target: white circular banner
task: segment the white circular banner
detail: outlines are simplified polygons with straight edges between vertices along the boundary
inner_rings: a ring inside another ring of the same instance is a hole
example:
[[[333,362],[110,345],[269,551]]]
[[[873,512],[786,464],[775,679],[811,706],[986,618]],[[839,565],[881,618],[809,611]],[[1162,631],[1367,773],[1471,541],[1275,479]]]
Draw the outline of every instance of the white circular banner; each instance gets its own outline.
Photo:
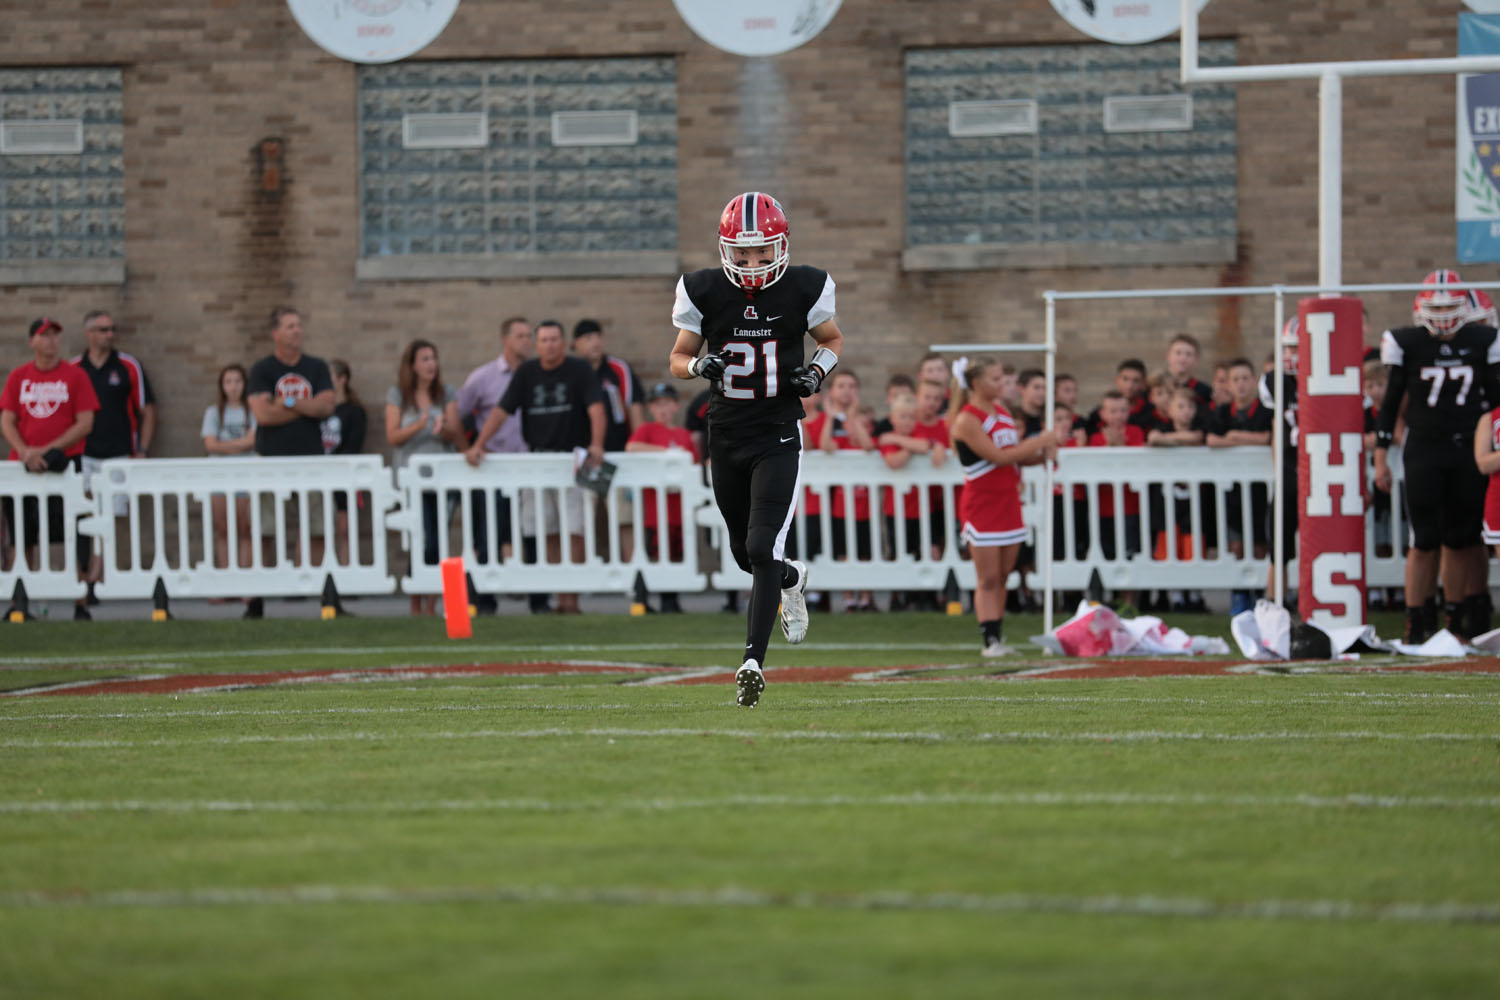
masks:
[[[696,35],[717,48],[741,56],[768,56],[784,53],[805,43],[821,33],[837,12],[843,0],[673,0],[678,12]]]
[[[1102,41],[1119,44],[1136,44],[1158,40],[1176,31],[1180,26],[1180,0],[1051,0],[1052,5],[1061,16],[1081,32]],[[1195,0],[1199,11],[1209,0]]]
[[[460,0],[287,0],[288,6],[302,30],[322,49],[340,58],[359,63],[382,63],[395,61],[414,54],[435,40],[444,29],[456,10]]]

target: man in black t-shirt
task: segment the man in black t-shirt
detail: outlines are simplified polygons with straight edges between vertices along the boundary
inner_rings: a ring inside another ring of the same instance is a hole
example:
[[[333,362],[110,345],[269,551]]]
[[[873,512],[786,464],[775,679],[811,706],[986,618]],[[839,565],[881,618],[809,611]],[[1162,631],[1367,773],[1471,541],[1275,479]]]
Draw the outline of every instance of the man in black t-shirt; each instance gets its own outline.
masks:
[[[111,314],[95,309],[84,316],[83,324],[88,348],[70,361],[89,376],[99,403],[93,427],[85,441],[82,463],[85,490],[90,490],[92,479],[104,460],[112,458],[145,458],[156,427],[156,406],[153,392],[143,366],[136,358],[115,348],[116,325]],[[79,561],[87,567],[88,603],[98,603],[93,592],[95,583],[102,579],[102,556],[87,539],[79,537]],[[116,495],[113,512],[117,519],[128,515],[128,500],[122,495]],[[122,524],[119,536],[122,543],[129,537]]]
[[[258,455],[272,457],[324,455],[321,422],[333,413],[336,403],[330,369],[322,359],[302,353],[303,329],[300,314],[290,306],[277,306],[270,314],[269,332],[273,343],[272,353],[253,364],[246,384],[246,401],[257,424],[255,450]],[[322,513],[317,503],[309,503],[309,533],[313,540],[311,564],[322,561]],[[288,557],[295,562],[298,504],[294,500],[287,505]],[[263,615],[263,601],[257,597],[249,601],[245,617],[257,618]],[[262,531],[274,530],[274,509],[268,519],[263,504]]]
[[[324,455],[321,422],[333,413],[336,404],[330,369],[324,361],[302,352],[303,330],[300,314],[290,307],[282,306],[272,310],[270,331],[273,342],[273,353],[253,364],[247,381],[246,400],[257,423],[255,450],[260,456]]]
[[[476,468],[484,461],[484,445],[514,413],[523,414],[523,436],[531,453],[572,453],[575,448],[587,448],[587,466],[596,467],[603,461],[606,424],[604,397],[598,376],[585,359],[568,355],[561,323],[546,319],[536,329],[536,357],[519,364],[498,404],[493,408],[464,457]],[[562,491],[566,511],[560,513],[555,493],[545,492],[541,515],[549,563],[561,562],[561,516],[564,512],[569,529],[571,561],[576,564],[583,563],[587,500],[581,487],[574,486]],[[536,490],[522,489],[519,516],[523,536],[536,534]],[[560,593],[557,610],[561,614],[576,614],[579,610],[577,593]]]

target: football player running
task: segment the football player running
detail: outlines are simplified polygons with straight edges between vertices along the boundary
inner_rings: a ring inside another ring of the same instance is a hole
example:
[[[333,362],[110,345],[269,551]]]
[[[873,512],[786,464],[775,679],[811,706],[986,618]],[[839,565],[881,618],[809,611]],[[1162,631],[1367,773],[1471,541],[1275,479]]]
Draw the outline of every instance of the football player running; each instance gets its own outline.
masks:
[[[1390,368],[1387,391],[1378,415],[1374,456],[1377,486],[1389,491],[1393,480],[1387,457],[1403,400],[1407,400],[1407,436],[1403,446],[1404,488],[1412,541],[1405,568],[1406,642],[1421,643],[1438,630],[1435,595],[1440,563],[1447,563],[1443,576],[1446,628],[1461,638],[1471,637],[1486,604],[1483,593],[1474,589],[1473,573],[1466,572],[1470,549],[1480,545],[1487,479],[1476,468],[1473,443],[1477,424],[1487,405],[1500,401],[1500,338],[1495,327],[1475,321],[1477,313],[1459,275],[1450,269],[1428,273],[1414,301],[1414,325],[1386,331],[1381,338],[1381,360]]]
[[[816,394],[836,365],[844,340],[835,320],[835,283],[826,272],[808,265],[789,266],[789,224],[780,203],[764,192],[746,192],[731,199],[721,214],[718,238],[720,266],[685,274],[678,280],[672,318],[678,334],[670,356],[670,371],[680,379],[704,378],[711,384],[709,451],[715,500],[728,527],[730,547],[737,564],[753,577],[747,613],[747,641],[736,679],[738,705],[754,708],[764,688],[765,653],[780,603],[782,629],[789,644],[804,641],[808,626],[806,565],[783,558],[785,539],[794,516],[803,447],[801,398]],[[817,346],[810,360],[804,356],[804,337],[810,333]]]

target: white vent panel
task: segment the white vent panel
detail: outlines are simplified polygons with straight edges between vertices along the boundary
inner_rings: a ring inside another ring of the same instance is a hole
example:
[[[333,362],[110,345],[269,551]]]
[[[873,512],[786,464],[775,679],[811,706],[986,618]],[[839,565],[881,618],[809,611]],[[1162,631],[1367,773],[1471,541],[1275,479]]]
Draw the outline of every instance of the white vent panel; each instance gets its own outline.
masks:
[[[488,146],[487,114],[481,113],[441,113],[407,114],[403,116],[403,147],[414,149],[458,148],[483,148]]]
[[[83,123],[78,119],[54,119],[50,120],[12,120],[0,122],[0,154],[11,155],[34,155],[81,154],[84,148]]]
[[[949,102],[949,132],[952,137],[969,137],[1036,134],[1038,120],[1037,101],[1029,99],[1016,100],[968,101]]]
[[[554,112],[551,117],[552,145],[560,146],[635,145],[638,138],[638,118],[636,110],[615,110],[611,111],[582,111]]]
[[[1191,130],[1193,123],[1192,99],[1189,94],[1176,95],[1105,97],[1103,108],[1104,130],[1111,133],[1157,131],[1178,131]]]

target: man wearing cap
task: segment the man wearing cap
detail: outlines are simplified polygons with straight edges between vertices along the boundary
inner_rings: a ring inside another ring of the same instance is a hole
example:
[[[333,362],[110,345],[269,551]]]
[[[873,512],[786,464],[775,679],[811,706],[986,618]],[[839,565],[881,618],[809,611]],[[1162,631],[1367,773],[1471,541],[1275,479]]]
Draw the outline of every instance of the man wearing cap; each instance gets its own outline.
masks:
[[[11,446],[10,459],[21,461],[29,472],[64,471],[70,464],[76,469],[99,404],[88,375],[61,358],[59,337],[63,326],[47,316],[32,322],[28,336],[34,359],[11,371],[0,394],[0,431]],[[28,497],[23,503],[23,541],[29,556],[40,540],[40,517],[36,500]],[[48,497],[48,537],[51,542],[62,542],[64,529],[62,497]],[[13,505],[7,501],[3,511],[11,537],[15,538]],[[89,614],[81,601],[75,609],[75,619],[88,620]]]
[[[607,452],[622,451],[633,430],[645,420],[642,405],[643,390],[640,382],[628,363],[605,353],[603,327],[596,319],[581,319],[575,326],[573,333],[573,352],[587,361],[599,377],[606,404],[606,428],[604,445]]]
[[[606,452],[622,451],[634,428],[639,427],[645,419],[641,402],[644,395],[641,385],[628,363],[605,353],[603,326],[598,320],[585,318],[576,322],[573,333],[573,352],[588,362],[598,377],[605,402],[606,425],[604,445]],[[609,558],[608,524],[607,507],[597,503],[594,507],[594,533],[597,547],[603,558]],[[619,530],[621,555],[626,561],[633,557],[633,537],[628,519],[631,509],[627,506],[621,508],[622,518]]]
[[[651,388],[647,408],[651,419],[636,428],[623,449],[628,452],[656,452],[680,449],[692,454],[694,463],[701,463],[701,455],[690,432],[676,423],[680,403],[676,388],[668,382],[658,382]],[[668,551],[670,562],[680,562],[683,557],[683,523],[681,493],[669,493],[666,500]],[[655,488],[641,491],[647,552],[652,560],[661,560],[658,503]],[[664,592],[661,596],[661,612],[678,614],[682,611],[676,593]]]

